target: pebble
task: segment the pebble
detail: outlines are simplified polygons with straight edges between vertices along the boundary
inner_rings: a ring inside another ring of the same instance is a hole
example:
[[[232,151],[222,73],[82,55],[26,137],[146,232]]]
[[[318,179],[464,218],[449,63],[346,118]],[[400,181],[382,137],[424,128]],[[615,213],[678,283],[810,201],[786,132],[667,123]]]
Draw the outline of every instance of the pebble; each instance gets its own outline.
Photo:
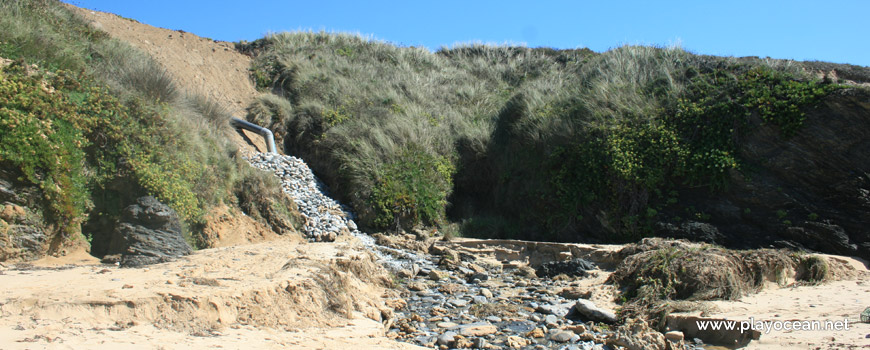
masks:
[[[549,339],[557,342],[564,343],[570,341],[572,337],[576,336],[573,332],[561,331],[557,331],[550,334]]]
[[[452,328],[458,326],[458,324],[452,322],[446,321],[442,322],[437,323],[437,327],[442,328]]]
[[[557,325],[559,321],[559,319],[554,315],[547,315],[544,319],[544,321],[548,326]]]
[[[456,307],[463,307],[468,305],[468,301],[463,299],[452,299],[448,301],[448,303]]]
[[[498,328],[486,322],[482,322],[478,323],[475,323],[459,326],[459,333],[464,336],[473,336],[478,337],[496,333]]]
[[[436,343],[439,345],[449,346],[453,343],[457,334],[457,333],[451,331],[442,334],[437,337]]]

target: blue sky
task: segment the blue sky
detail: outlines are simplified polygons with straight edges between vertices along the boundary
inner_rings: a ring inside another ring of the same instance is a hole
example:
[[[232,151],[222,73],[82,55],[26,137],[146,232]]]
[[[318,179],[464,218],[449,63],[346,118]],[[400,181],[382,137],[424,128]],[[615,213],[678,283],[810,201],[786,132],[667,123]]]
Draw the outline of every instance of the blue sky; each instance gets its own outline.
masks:
[[[182,30],[202,36],[225,41],[254,40],[274,32],[301,30],[356,32],[403,46],[425,46],[433,50],[458,43],[476,42],[525,44],[531,47],[577,48],[586,47],[599,52],[625,44],[679,45],[693,53],[732,56],[752,56],[836,62],[870,66],[870,31],[864,23],[870,11],[870,0],[789,1],[758,0],[630,1],[456,1],[452,0],[364,1],[313,0],[297,1],[147,0],[62,0],[81,7],[113,13],[159,27]]]

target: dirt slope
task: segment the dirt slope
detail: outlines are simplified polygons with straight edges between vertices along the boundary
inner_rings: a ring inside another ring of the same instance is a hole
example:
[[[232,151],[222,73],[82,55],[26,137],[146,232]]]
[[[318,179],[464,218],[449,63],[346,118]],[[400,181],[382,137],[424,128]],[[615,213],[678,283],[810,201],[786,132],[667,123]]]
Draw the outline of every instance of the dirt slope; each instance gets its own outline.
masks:
[[[210,97],[218,101],[235,117],[244,118],[246,108],[258,94],[247,74],[252,59],[237,52],[232,43],[210,40],[186,32],[157,28],[112,14],[66,5],[73,11],[89,21],[91,26],[104,31],[114,38],[124,41],[148,54],[169,72],[183,91]],[[235,213],[228,207],[219,207],[212,211],[207,218],[208,226],[204,229],[210,247],[220,247],[273,240],[280,237],[267,227],[246,216]],[[228,135],[244,154],[267,151],[266,144],[259,134],[241,130]]]
[[[232,43],[216,41],[181,31],[157,28],[112,14],[84,9],[68,5],[74,11],[91,22],[92,27],[105,31],[112,37],[126,42],[150,55],[172,74],[178,84],[186,91],[211,97],[219,101],[236,117],[244,118],[245,110],[258,94],[247,74],[251,59],[235,50]],[[256,150],[263,152],[267,149],[261,137],[254,133],[244,132],[245,136],[235,135],[233,141],[244,151]]]

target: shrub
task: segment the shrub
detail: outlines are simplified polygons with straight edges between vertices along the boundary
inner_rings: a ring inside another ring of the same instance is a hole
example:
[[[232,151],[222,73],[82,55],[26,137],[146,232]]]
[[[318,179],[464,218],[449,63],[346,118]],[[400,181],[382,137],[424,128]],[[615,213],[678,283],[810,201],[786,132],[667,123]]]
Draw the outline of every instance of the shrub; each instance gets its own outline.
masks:
[[[87,123],[88,114],[84,114],[62,94],[49,92],[50,85],[46,88],[39,77],[30,77],[24,74],[12,74],[0,72],[0,137],[0,164],[10,165],[20,171],[24,180],[39,186],[52,215],[60,227],[61,232],[67,237],[79,231],[74,228],[83,221],[83,216],[91,206],[84,169],[85,155],[83,150],[89,143],[80,127]]]
[[[373,224],[378,228],[408,228],[419,222],[429,225],[443,224],[446,199],[452,189],[452,177],[455,170],[450,160],[444,157],[430,154],[419,148],[412,145],[405,149],[399,158],[385,166],[377,178],[369,200],[373,211]]]

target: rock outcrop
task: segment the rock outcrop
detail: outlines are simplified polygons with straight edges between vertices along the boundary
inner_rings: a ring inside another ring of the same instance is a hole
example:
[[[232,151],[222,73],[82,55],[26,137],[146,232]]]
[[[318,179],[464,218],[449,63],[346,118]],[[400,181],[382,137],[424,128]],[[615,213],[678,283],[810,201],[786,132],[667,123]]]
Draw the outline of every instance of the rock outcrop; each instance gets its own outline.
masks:
[[[711,215],[711,223],[725,238],[718,238],[715,232],[705,229],[704,239],[731,246],[742,247],[776,246],[803,248],[821,252],[870,258],[870,232],[866,224],[870,219],[870,118],[870,91],[862,89],[846,89],[836,91],[824,99],[821,105],[806,112],[806,119],[802,128],[792,137],[783,136],[777,127],[756,121],[757,129],[743,139],[741,154],[746,163],[742,174],[735,173],[731,175],[732,185],[721,195],[697,194],[694,206]]]
[[[137,199],[135,203],[126,207],[122,213],[120,221],[115,230],[112,242],[112,251],[121,251],[120,265],[127,267],[135,267],[171,261],[178,257],[190,254],[192,250],[183,237],[182,228],[178,215],[175,211],[152,196],[145,196]]]

